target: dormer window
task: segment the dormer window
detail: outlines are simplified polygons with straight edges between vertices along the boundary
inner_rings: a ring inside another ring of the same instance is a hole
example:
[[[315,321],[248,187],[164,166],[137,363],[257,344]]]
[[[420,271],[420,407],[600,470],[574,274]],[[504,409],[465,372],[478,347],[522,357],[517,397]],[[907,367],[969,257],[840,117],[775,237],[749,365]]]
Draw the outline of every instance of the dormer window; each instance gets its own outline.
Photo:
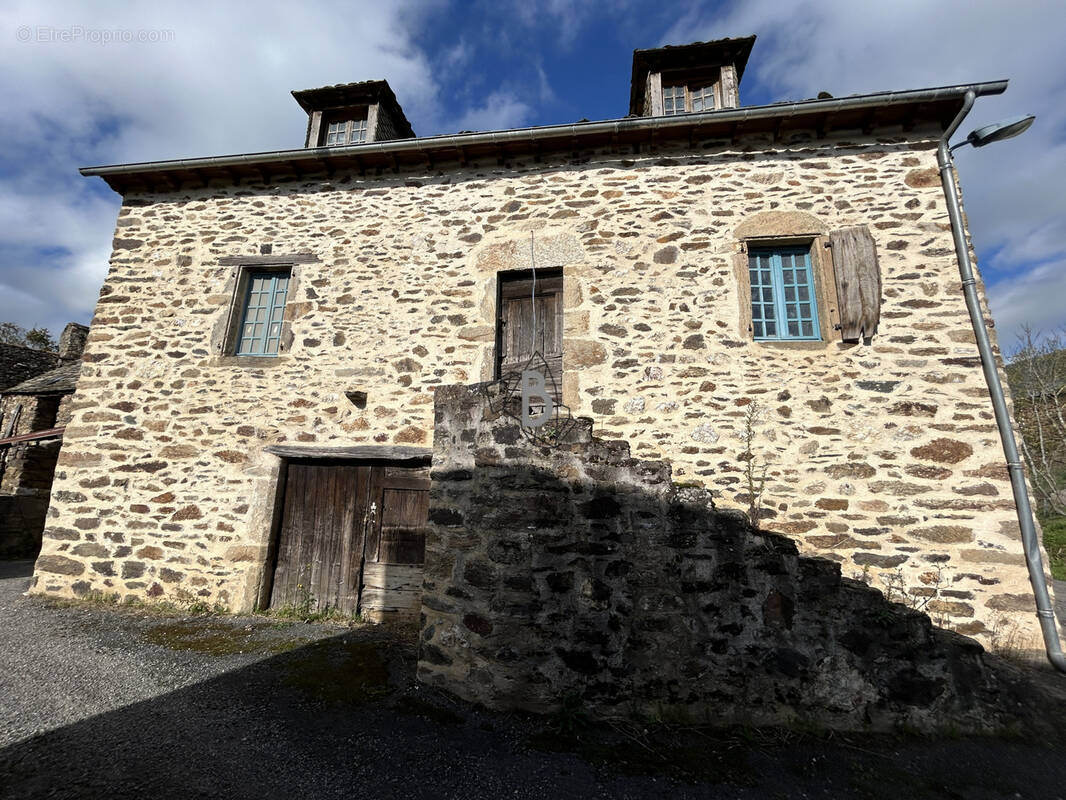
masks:
[[[362,143],[367,141],[368,129],[368,117],[364,114],[363,116],[331,121],[328,124],[324,142],[324,146],[332,146]]]
[[[630,103],[630,115],[643,117],[666,116],[705,112],[739,107],[739,83],[756,37],[748,37],[634,51]]]
[[[391,89],[385,81],[366,81],[292,92],[293,96],[309,116],[304,147],[333,147],[414,137],[414,133]]]
[[[663,87],[663,114],[668,116],[691,112],[710,111],[716,108],[714,83],[709,84],[688,86],[684,85],[671,85]]]

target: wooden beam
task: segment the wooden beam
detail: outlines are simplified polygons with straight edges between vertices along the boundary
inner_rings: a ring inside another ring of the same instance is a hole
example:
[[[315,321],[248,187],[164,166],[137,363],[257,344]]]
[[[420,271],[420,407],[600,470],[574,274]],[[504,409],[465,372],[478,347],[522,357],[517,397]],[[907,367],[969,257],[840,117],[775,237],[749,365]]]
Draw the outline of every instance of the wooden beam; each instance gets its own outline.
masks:
[[[251,256],[223,256],[218,259],[219,266],[264,266],[309,263],[318,263],[320,260],[318,256],[312,253],[289,254],[278,254]]]
[[[426,448],[403,446],[361,446],[333,447],[309,445],[272,445],[264,448],[266,452],[285,458],[293,459],[376,460],[399,461],[416,461],[429,463],[433,452],[431,448]]]

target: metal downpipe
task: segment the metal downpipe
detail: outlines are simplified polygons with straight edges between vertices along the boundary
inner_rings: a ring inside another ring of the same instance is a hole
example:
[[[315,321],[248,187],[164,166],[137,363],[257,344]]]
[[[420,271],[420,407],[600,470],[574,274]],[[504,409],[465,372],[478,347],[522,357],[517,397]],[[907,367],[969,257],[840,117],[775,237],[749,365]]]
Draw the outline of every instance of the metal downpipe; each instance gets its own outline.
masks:
[[[1048,659],[1059,672],[1066,672],[1066,656],[1061,649],[1055,617],[1048,589],[1022,463],[1015,437],[1002,386],[978,299],[976,284],[962,223],[960,205],[949,141],[972,107],[976,94],[971,91],[966,94],[962,108],[938,143],[938,167],[946,200],[965,300],[975,336],[1007,464],[1021,532],[1024,552]]]

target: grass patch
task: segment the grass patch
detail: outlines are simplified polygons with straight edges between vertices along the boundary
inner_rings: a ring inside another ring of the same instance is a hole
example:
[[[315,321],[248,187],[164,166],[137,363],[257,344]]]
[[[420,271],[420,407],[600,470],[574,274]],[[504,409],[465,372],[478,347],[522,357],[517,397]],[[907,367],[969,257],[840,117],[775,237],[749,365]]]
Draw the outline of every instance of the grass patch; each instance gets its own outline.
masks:
[[[1040,520],[1044,536],[1044,545],[1047,552],[1053,577],[1057,580],[1066,580],[1066,516],[1048,516]]]
[[[310,640],[303,638],[264,640],[257,635],[257,629],[249,626],[242,627],[221,622],[180,621],[155,625],[146,631],[145,637],[149,642],[178,651],[189,651],[218,656],[241,654],[275,654],[287,652],[306,645]]]
[[[384,695],[389,691],[387,663],[381,651],[381,643],[352,641],[346,638],[334,638],[317,642],[301,649],[286,665],[285,683],[314,699],[332,703],[356,704]]]
[[[327,607],[319,610],[303,605],[290,604],[274,609],[266,609],[259,613],[278,619],[309,623],[330,623],[346,625],[356,625],[365,622],[361,614],[347,614],[334,607]]]

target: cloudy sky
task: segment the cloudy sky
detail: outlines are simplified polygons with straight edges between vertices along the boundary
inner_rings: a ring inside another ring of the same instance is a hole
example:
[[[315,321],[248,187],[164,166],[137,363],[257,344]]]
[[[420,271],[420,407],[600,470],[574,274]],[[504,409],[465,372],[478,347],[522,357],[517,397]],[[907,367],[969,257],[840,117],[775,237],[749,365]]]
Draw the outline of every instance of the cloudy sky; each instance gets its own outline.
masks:
[[[632,49],[751,34],[759,36],[740,91],[743,104],[810,98],[823,89],[836,96],[1010,78],[1006,95],[979,100],[963,131],[1012,115],[1034,113],[1038,121],[1025,136],[978,151],[968,147],[956,152],[968,213],[1002,342],[1009,350],[1023,322],[1041,331],[1066,326],[1066,2],[1056,0],[896,0],[884,4],[843,0],[738,0],[734,2],[651,0],[392,0],[388,2],[111,2],[7,0],[0,16],[0,320],[60,330],[69,319],[88,323],[106,268],[119,198],[100,180],[79,177],[77,167],[300,147],[306,119],[288,90],[374,78],[388,78],[418,135],[624,117],[626,113]]]

